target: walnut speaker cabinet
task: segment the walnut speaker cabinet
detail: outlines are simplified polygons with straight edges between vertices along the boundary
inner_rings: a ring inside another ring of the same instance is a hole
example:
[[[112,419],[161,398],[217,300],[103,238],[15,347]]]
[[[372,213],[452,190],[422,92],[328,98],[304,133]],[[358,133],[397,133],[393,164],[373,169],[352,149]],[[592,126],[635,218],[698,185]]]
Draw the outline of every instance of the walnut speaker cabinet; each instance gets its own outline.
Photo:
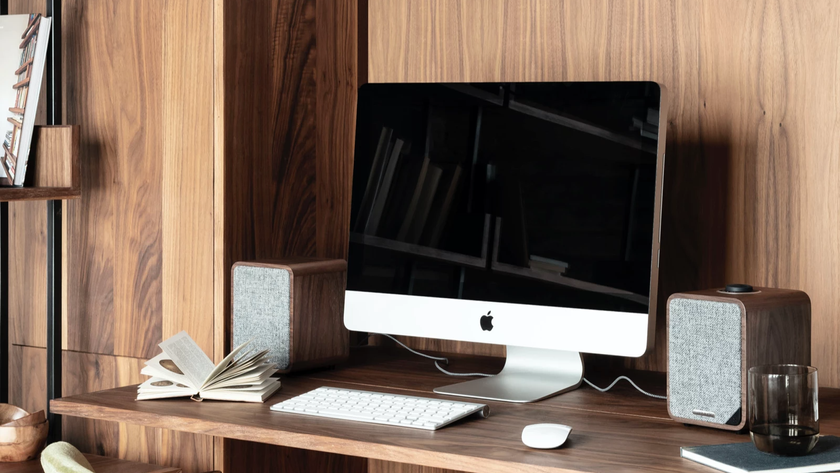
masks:
[[[270,360],[278,365],[281,373],[332,365],[347,358],[349,354],[349,333],[343,322],[344,294],[346,283],[346,262],[342,260],[329,260],[309,258],[290,258],[285,260],[238,262],[232,266],[232,318],[234,347],[252,339],[254,348],[269,350]]]
[[[750,367],[767,364],[791,363],[809,365],[811,346],[811,322],[810,299],[803,291],[765,288],[731,284],[724,289],[673,294],[667,304],[668,350],[668,409],[670,417],[680,422],[736,431],[744,428],[747,417],[747,372]]]

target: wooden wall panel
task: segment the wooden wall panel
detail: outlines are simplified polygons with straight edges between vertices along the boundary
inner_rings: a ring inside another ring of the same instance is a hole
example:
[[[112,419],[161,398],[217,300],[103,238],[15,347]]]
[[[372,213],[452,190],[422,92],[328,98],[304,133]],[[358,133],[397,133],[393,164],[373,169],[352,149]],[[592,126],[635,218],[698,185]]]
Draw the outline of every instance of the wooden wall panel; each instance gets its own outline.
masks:
[[[316,102],[316,161],[315,176],[317,185],[316,192],[316,255],[323,257],[346,259],[349,241],[351,188],[356,125],[357,80],[358,6],[356,0],[318,0],[316,11]]]
[[[223,2],[223,15],[217,19],[224,32],[222,68],[217,71],[216,89],[225,91],[217,110],[217,126],[223,127],[222,150],[217,150],[216,178],[217,186],[217,213],[222,222],[216,224],[217,252],[216,268],[217,292],[217,325],[229,327],[229,270],[235,261],[293,255],[344,258],[347,252],[349,224],[349,187],[355,131],[357,10],[355,1],[306,0],[254,1],[246,9],[233,0]]]
[[[66,122],[82,125],[82,199],[67,203],[69,252],[68,285],[68,347],[72,350],[148,358],[154,355],[161,337],[161,285],[162,117],[163,1],[76,1],[65,2],[63,22],[66,100]]]
[[[15,203],[9,205],[9,301],[9,343],[34,347],[46,347],[46,208],[43,202],[34,201]]]
[[[632,362],[633,366],[664,370],[664,299],[672,292],[716,286],[728,281],[803,289],[811,296],[813,305],[813,358],[825,385],[840,386],[840,360],[834,339],[840,334],[840,294],[835,290],[840,282],[840,240],[830,237],[840,228],[838,147],[840,102],[835,84],[840,60],[838,41],[823,34],[840,27],[840,5],[831,1],[758,0],[735,3],[723,0],[667,1],[554,2],[549,0],[407,1],[370,0],[367,22],[369,36],[368,79],[372,82],[654,80],[666,86],[671,99],[668,133],[657,344],[652,355]]]
[[[35,412],[46,409],[46,348],[31,347],[9,344],[9,403],[20,407],[30,412]]]
[[[216,26],[224,32],[222,39],[217,35],[216,91],[223,90],[223,97],[217,97],[216,202],[216,327],[230,327],[230,268],[236,261],[292,255],[345,258],[348,244],[350,193],[355,127],[357,43],[357,1],[319,0],[260,0],[248,3],[248,9],[235,0],[218,0],[224,10],[216,13]],[[224,441],[224,459],[217,459],[217,467],[225,467],[225,471],[244,471],[253,459],[259,459],[265,471],[300,470],[304,464],[307,471],[366,471],[366,460],[241,442]],[[229,330],[217,331],[216,351],[223,351],[230,343]]]
[[[65,7],[66,65],[85,63],[84,58],[96,58],[95,73],[75,67],[66,67],[66,121],[82,125],[83,176],[85,191],[80,201],[67,203],[68,278],[69,316],[68,347],[73,350],[141,357],[153,356],[162,337],[186,328],[203,348],[212,353],[213,209],[213,150],[212,3],[200,0],[187,1],[119,2],[100,0],[93,2],[70,2]],[[104,42],[97,34],[97,25],[125,24],[119,35]]]
[[[165,9],[163,84],[163,194],[162,217],[163,227],[162,256],[162,339],[166,338],[185,329],[206,353],[213,357],[213,252],[213,196],[214,188],[213,149],[213,3],[206,0],[166,0]]]
[[[230,268],[236,261],[292,255],[312,255],[316,254],[315,141],[315,1],[311,0],[253,1],[244,9],[238,1],[228,0],[222,4],[223,32],[221,71],[217,72],[217,88],[224,90],[217,132],[223,134],[223,150],[217,150],[216,177],[222,196],[217,198],[218,218],[223,220],[216,225],[216,239],[221,251],[216,254],[216,264],[217,298],[216,326],[230,327]],[[230,335],[226,329],[222,350],[230,345]]]

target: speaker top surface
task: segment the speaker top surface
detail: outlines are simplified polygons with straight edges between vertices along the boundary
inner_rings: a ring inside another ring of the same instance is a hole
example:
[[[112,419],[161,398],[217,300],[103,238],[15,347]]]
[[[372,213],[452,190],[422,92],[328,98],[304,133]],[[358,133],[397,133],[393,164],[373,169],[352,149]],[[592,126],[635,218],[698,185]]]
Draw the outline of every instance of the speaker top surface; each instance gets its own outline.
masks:
[[[760,287],[755,286],[752,292],[726,292],[724,288],[717,288],[698,291],[693,291],[673,294],[669,297],[667,307],[673,299],[681,298],[686,299],[694,299],[723,302],[738,303],[743,310],[758,309],[765,307],[777,307],[791,305],[810,304],[810,298],[805,292],[797,290]]]

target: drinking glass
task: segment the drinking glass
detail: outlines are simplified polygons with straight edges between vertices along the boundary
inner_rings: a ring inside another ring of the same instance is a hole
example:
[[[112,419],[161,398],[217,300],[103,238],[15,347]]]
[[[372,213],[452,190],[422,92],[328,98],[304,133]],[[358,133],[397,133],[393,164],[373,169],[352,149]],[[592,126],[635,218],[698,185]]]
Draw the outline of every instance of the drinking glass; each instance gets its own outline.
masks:
[[[813,367],[789,364],[755,366],[748,370],[748,408],[750,435],[755,446],[761,451],[778,455],[795,456],[808,454],[817,443],[819,438],[818,387],[817,369]]]

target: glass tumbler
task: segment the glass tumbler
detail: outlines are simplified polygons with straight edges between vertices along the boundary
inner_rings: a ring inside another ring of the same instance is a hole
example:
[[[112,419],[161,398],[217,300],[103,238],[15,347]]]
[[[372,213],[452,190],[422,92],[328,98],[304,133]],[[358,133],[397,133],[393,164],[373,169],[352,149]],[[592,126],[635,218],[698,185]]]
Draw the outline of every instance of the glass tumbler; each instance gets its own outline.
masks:
[[[804,455],[810,452],[819,440],[818,379],[816,367],[788,364],[754,366],[748,370],[748,409],[750,434],[753,442],[760,451],[778,455],[793,456]]]

